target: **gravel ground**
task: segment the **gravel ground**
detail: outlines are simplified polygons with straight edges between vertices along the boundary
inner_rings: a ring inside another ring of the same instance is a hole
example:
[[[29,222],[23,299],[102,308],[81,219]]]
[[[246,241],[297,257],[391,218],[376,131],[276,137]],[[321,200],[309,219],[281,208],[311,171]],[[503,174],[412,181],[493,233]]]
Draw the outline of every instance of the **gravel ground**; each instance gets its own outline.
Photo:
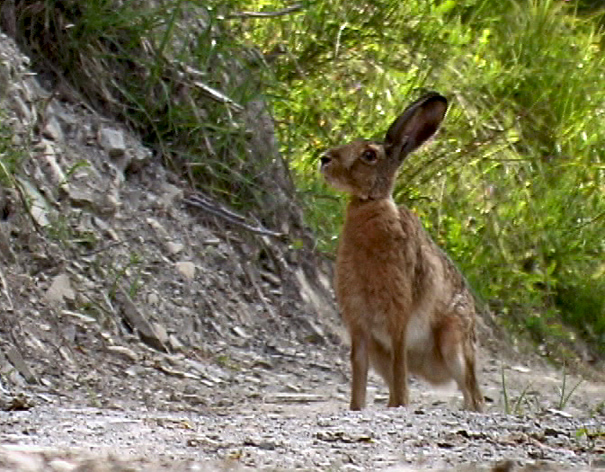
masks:
[[[517,414],[506,414],[497,367],[483,369],[482,380],[489,407],[484,415],[459,410],[460,394],[452,389],[434,391],[423,383],[412,382],[413,405],[408,408],[391,409],[385,408],[386,390],[375,378],[370,387],[375,402],[363,412],[350,412],[346,409],[348,390],[346,383],[334,382],[335,375],[311,368],[304,371],[304,362],[291,362],[282,376],[272,372],[258,375],[260,388],[239,391],[235,378],[227,382],[228,388],[215,390],[207,405],[194,406],[173,393],[159,408],[113,397],[111,409],[78,405],[91,402],[75,391],[69,397],[35,393],[38,405],[27,411],[0,412],[0,470],[40,471],[79,470],[190,470],[350,470],[461,470],[470,464],[482,471],[503,460],[524,466],[539,464],[538,470],[595,470],[605,468],[604,413],[602,407],[605,389],[602,385],[585,381],[575,391],[562,411],[558,409],[560,381],[556,372],[511,366],[507,383],[510,408],[517,407]],[[63,469],[52,465],[52,460],[65,462]],[[143,388],[145,375],[141,375],[137,387]],[[168,387],[157,381],[157,389]],[[98,469],[87,469],[93,462]]]

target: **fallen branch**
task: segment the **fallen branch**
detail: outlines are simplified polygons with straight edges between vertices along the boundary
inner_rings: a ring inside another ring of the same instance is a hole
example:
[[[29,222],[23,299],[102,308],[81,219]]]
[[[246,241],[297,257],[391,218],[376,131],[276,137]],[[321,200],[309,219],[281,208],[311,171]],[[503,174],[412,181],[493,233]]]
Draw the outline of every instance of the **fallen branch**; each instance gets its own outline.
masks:
[[[193,81],[192,84],[206,94],[210,98],[216,101],[230,106],[236,111],[240,112],[244,110],[244,107],[233,100],[221,92],[199,81]]]
[[[284,233],[277,232],[258,226],[254,226],[246,222],[246,218],[232,211],[221,206],[203,195],[197,194],[183,199],[184,202],[192,206],[203,209],[203,210],[228,222],[253,233],[282,239],[286,236]]]

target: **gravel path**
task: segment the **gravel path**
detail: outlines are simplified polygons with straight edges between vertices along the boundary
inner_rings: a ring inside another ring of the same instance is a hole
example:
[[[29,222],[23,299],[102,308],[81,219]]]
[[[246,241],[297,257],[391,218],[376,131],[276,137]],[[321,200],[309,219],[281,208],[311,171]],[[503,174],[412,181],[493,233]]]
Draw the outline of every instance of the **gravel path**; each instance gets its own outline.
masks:
[[[462,467],[473,465],[474,470],[486,470],[498,462],[508,460],[524,466],[539,464],[538,470],[597,470],[605,467],[605,413],[599,400],[605,398],[602,384],[582,382],[562,411],[554,408],[559,400],[557,373],[514,366],[508,369],[507,391],[509,408],[517,408],[518,414],[506,414],[497,368],[484,368],[482,375],[486,397],[490,400],[486,415],[459,411],[460,395],[453,390],[434,391],[423,383],[412,382],[413,405],[409,408],[389,409],[385,407],[385,389],[376,378],[370,387],[375,403],[361,413],[346,411],[348,386],[313,368],[298,376],[287,371],[302,372],[303,362],[292,362],[283,377],[275,375],[260,375],[261,390],[248,389],[243,393],[234,386],[224,390],[216,389],[210,405],[193,407],[176,395],[160,409],[115,398],[112,409],[76,405],[77,392],[67,400],[53,395],[39,395],[39,405],[26,411],[0,412],[0,471],[125,470],[284,470],[358,471],[391,470],[467,470]],[[323,375],[323,382],[310,382],[308,377]],[[567,378],[569,386],[576,380]]]

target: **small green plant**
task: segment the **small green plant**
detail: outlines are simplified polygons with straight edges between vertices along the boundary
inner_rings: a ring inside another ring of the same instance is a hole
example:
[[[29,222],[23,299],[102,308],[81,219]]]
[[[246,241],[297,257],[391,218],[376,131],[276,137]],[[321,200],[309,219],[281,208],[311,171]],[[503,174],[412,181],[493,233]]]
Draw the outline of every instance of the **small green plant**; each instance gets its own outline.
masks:
[[[597,445],[597,441],[601,439],[605,439],[605,430],[599,429],[595,429],[584,427],[576,430],[576,437],[579,441],[581,438],[585,438],[588,444],[588,448],[590,451],[594,451]]]
[[[108,280],[113,280],[109,292],[110,298],[114,298],[118,289],[124,280],[129,278],[132,276],[131,269],[136,268],[136,272],[129,284],[128,293],[131,298],[135,297],[141,285],[141,275],[142,267],[140,267],[142,260],[139,254],[132,252],[134,253],[130,253],[129,259],[127,263],[120,267],[117,265],[113,267],[108,275]]]
[[[505,376],[505,369],[503,365],[501,367],[501,384],[502,388],[503,400],[504,411],[506,415],[513,414],[518,415],[523,413],[523,404],[525,404],[531,408],[529,401],[528,394],[532,386],[531,382],[526,385],[521,392],[515,401],[511,402],[512,399],[509,396]]]
[[[566,407],[570,399],[577,389],[581,384],[584,381],[581,379],[576,382],[571,389],[567,390],[567,379],[568,377],[566,367],[564,364],[563,369],[563,375],[561,388],[559,390],[559,399],[557,409],[562,410]]]
[[[508,393],[505,376],[504,367],[505,366],[501,365],[501,384],[503,397],[504,407],[505,414],[509,415],[511,411],[509,398]]]
[[[22,146],[14,143],[12,139],[14,133],[12,129],[4,123],[5,118],[4,114],[0,112],[0,186],[11,188],[15,187],[17,184],[15,177],[19,171],[24,160],[26,154]]]

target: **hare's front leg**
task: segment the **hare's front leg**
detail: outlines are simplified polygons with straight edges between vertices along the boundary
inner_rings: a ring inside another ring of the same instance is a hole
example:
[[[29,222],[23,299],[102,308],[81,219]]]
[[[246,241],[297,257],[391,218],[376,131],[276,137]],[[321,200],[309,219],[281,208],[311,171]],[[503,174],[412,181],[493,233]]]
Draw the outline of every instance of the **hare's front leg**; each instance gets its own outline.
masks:
[[[388,407],[407,406],[409,402],[408,383],[407,349],[405,331],[392,336],[392,381],[388,388],[390,389]]]
[[[369,364],[368,335],[361,330],[355,329],[351,329],[351,352],[350,356],[352,369],[352,384],[350,410],[360,410],[365,407],[367,383]]]

